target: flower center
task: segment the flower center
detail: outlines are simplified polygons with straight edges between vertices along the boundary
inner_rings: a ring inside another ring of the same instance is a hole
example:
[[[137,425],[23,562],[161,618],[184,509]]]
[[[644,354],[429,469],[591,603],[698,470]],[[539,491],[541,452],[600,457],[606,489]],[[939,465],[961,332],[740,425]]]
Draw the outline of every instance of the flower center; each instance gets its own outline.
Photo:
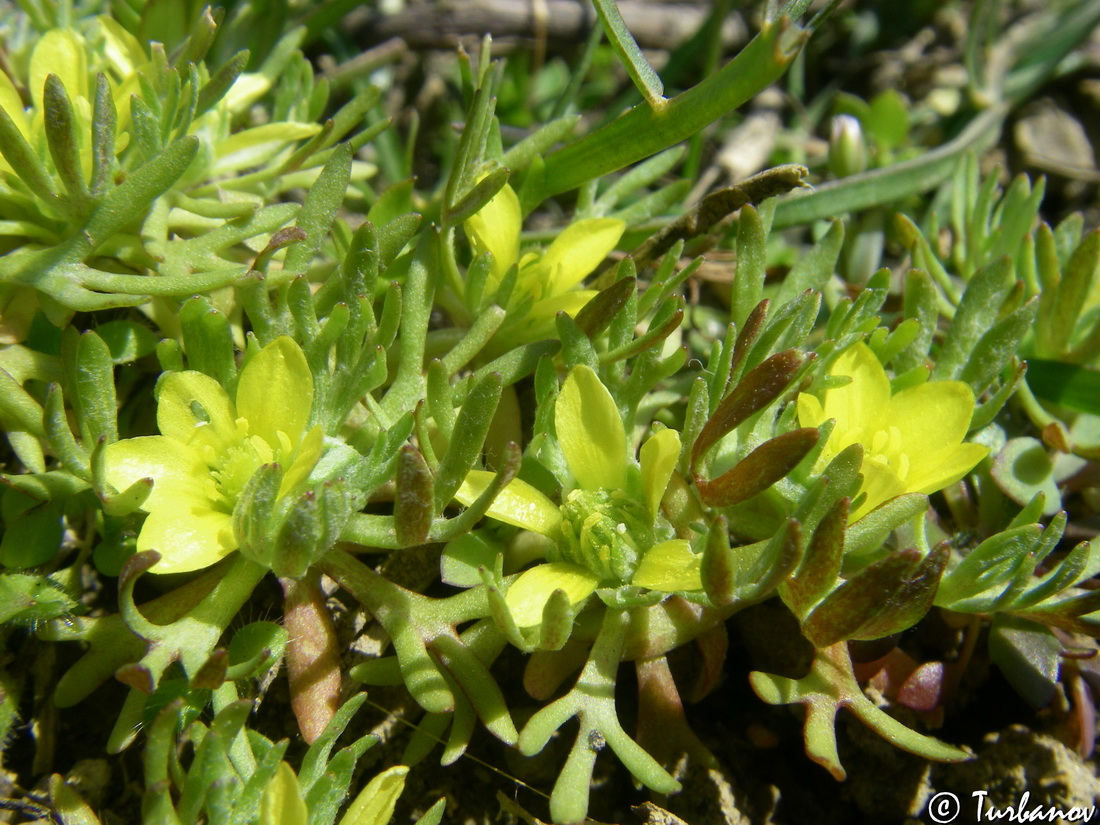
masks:
[[[247,436],[247,422],[238,418],[236,437],[226,440],[219,448],[211,443],[205,444],[201,449],[204,460],[210,470],[213,486],[211,499],[226,512],[232,512],[237,499],[247,483],[261,466],[279,459],[279,451],[273,450],[269,444],[259,436]]]
[[[870,444],[865,445],[869,450],[864,460],[872,461],[890,469],[903,483],[909,474],[910,464],[909,455],[902,450],[902,438],[900,430],[895,425],[890,425],[875,432],[871,439]]]
[[[654,542],[653,530],[649,525],[645,508],[620,491],[603,489],[591,490],[577,489],[570,493],[561,508],[563,519],[559,559],[584,566],[603,579],[616,579],[621,582],[630,582],[642,555]]]

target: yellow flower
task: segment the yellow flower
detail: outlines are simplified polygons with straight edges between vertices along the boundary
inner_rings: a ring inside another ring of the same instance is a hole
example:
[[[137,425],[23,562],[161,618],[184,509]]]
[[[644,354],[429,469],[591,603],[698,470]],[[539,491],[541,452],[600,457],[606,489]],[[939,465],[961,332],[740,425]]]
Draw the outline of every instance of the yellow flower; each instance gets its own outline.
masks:
[[[524,571],[509,587],[505,599],[518,626],[529,627],[540,623],[544,607],[554,590],[564,590],[573,605],[581,602],[599,587],[634,586],[667,592],[701,590],[700,556],[692,551],[689,541],[667,537],[673,532],[660,514],[660,504],[680,453],[680,438],[674,430],[664,429],[651,436],[640,449],[640,467],[632,461],[621,416],[610,393],[591,369],[580,364],[570,371],[555,404],[555,432],[576,486],[566,494],[560,507],[534,487],[517,478],[504,488],[487,511],[487,516],[549,537],[556,543],[549,562]],[[493,479],[493,473],[472,470],[455,496],[462,504],[471,504]]]
[[[519,254],[522,214],[518,198],[510,186],[506,185],[483,208],[463,224],[476,255],[489,251],[492,255],[492,265],[485,291],[485,295],[492,296],[513,264],[519,265],[517,282],[506,307],[510,316],[496,337],[499,344],[509,346],[554,335],[554,318],[560,310],[572,317],[597,293],[593,290],[576,289],[577,285],[599,265],[618,242],[625,228],[624,221],[610,218],[593,218],[576,221],[559,234],[544,253],[529,253],[520,258]]]
[[[836,422],[818,463],[822,466],[848,446],[858,443],[864,447],[860,493],[866,497],[853,510],[849,519],[854,522],[891,498],[910,492],[931,494],[963,478],[988,452],[988,447],[964,442],[976,402],[969,386],[959,381],[929,382],[891,394],[890,382],[879,360],[865,343],[858,343],[838,356],[828,375],[852,379],[847,385],[825,391],[823,401],[814,395],[803,393],[796,399],[799,422],[802,427],[817,427],[832,418]]]
[[[307,430],[314,388],[309,367],[298,344],[284,335],[254,354],[240,373],[234,402],[218,382],[199,371],[170,372],[159,383],[157,419],[161,435],[121,440],[106,447],[107,481],[121,491],[143,478],[153,478],[153,488],[142,507],[148,514],[137,540],[138,551],[155,549],[163,556],[152,572],[169,573],[192,571],[209,566],[239,547],[232,521],[235,502],[249,480],[262,465],[276,463],[288,468],[277,491],[280,499],[308,477],[320,457],[323,435],[319,425]]]

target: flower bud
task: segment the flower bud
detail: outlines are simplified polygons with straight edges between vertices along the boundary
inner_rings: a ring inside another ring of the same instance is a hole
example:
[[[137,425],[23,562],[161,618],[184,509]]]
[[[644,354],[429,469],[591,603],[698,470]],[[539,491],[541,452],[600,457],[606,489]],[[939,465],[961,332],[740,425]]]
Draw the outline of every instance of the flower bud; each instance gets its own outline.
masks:
[[[300,578],[338,539],[352,509],[351,498],[342,480],[324,482],[314,487],[280,497],[275,496],[283,474],[279,465],[269,464],[260,468],[245,487],[234,510],[234,527],[241,553],[271,570],[279,577]]]
[[[838,179],[863,172],[867,167],[866,148],[859,121],[855,117],[841,114],[834,117],[832,123],[828,154],[828,168]]]

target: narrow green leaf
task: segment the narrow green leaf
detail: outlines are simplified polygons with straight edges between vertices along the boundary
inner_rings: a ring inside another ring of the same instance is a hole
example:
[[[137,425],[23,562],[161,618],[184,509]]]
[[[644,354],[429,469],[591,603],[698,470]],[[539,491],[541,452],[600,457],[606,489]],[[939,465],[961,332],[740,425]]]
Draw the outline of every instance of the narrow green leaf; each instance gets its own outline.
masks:
[[[1062,644],[1048,627],[1027,619],[998,613],[994,618],[989,637],[989,655],[1016,691],[1035,709],[1048,705],[1055,695],[1061,661]]]
[[[291,247],[286,254],[284,269],[289,272],[300,273],[306,270],[328,234],[336,214],[343,202],[350,178],[352,161],[350,147],[340,146],[309,190],[295,224],[300,229],[306,233],[306,240]]]
[[[45,435],[43,424],[43,409],[25,389],[4,369],[0,369],[0,422],[5,430],[12,431],[20,430],[39,436]]]
[[[765,276],[766,258],[766,230],[758,212],[753,206],[747,205],[742,208],[738,221],[736,244],[736,275],[733,283],[731,301],[731,320],[739,329],[743,329],[748,318],[760,303]]]
[[[475,384],[458,415],[447,452],[442,457],[435,482],[435,512],[440,514],[451,501],[480,454],[500,398],[503,386],[502,377],[497,373],[491,372]]]
[[[117,118],[117,113],[109,82],[103,72],[97,75],[92,124],[92,173],[89,193],[94,197],[102,195],[111,183],[111,174],[113,169]]]
[[[873,640],[899,632],[915,625],[931,608],[938,583],[950,554],[947,544],[943,542],[922,558],[920,552],[914,549],[898,551],[868,566],[834,590],[811,614],[802,627],[804,635],[819,648],[846,640]]]
[[[728,396],[724,397],[697,437],[692,454],[692,464],[696,463],[701,456],[723,436],[734,429],[750,416],[775,401],[807,363],[813,359],[814,355],[788,349],[771,357],[747,374]]]
[[[659,111],[667,102],[663,95],[663,85],[659,77],[647,60],[626,25],[614,0],[593,0],[598,15],[608,38],[620,61],[637,88],[651,108]]]
[[[1014,357],[1023,339],[1032,328],[1038,312],[1038,298],[1033,298],[986,331],[974,346],[965,365],[959,374],[959,379],[971,386],[977,398],[986,390]]]
[[[236,54],[220,68],[198,92],[196,100],[195,117],[200,117],[214,107],[225,95],[236,81],[247,65],[250,55],[249,50],[243,50]]]
[[[150,208],[154,200],[166,192],[187,170],[198,151],[200,141],[194,136],[186,136],[174,142],[127,177],[125,181],[106,195],[90,215],[83,232],[74,241],[72,250],[82,259],[91,253],[110,237],[127,227]]]
[[[588,338],[594,339],[607,328],[635,293],[638,280],[634,277],[622,277],[610,286],[602,290],[587,303],[576,315],[575,322]]]
[[[412,546],[424,543],[427,539],[433,518],[433,477],[422,455],[412,444],[405,444],[398,455],[394,507],[394,523],[398,541],[404,546]]]
[[[69,97],[61,80],[54,74],[48,74],[44,90],[44,124],[47,141],[56,169],[71,198],[81,201],[87,197],[87,185],[82,172],[80,158],[80,143],[75,114]]]
[[[0,106],[0,153],[16,173],[34,193],[52,205],[58,202],[58,194],[51,181],[47,171],[32,148],[26,141],[19,129],[5,110]]]
[[[932,374],[932,380],[944,380],[958,377],[980,339],[996,322],[1001,306],[1011,290],[1013,282],[1011,261],[1007,258],[1002,258],[981,269],[972,277],[965,290]]]
[[[114,378],[114,366],[109,349],[99,336],[92,330],[81,335],[77,351],[75,383],[78,418],[85,443],[92,444],[105,437],[110,444],[118,440],[117,419],[117,402]]]
[[[800,256],[780,286],[773,298],[773,306],[779,310],[807,290],[821,291],[834,273],[844,239],[844,221],[834,220],[825,236],[815,244],[809,253]]]
[[[841,498],[820,521],[807,546],[798,570],[785,582],[779,586],[779,592],[784,601],[800,620],[804,620],[809,613],[834,587],[840,574],[842,557],[845,551],[845,528],[847,524],[850,501],[846,498]]]

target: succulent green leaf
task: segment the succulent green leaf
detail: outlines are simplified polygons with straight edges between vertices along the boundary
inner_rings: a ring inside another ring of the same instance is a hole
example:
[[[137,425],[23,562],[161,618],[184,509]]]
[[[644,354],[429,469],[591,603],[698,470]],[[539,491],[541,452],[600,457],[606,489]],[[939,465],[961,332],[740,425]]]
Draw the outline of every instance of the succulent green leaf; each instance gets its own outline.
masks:
[[[749,678],[753,689],[762,700],[774,705],[800,703],[806,706],[804,737],[807,755],[825,768],[839,781],[846,779],[846,773],[840,761],[835,733],[836,715],[841,708],[847,708],[862,722],[895,746],[927,759],[946,762],[962,762],[972,757],[966,751],[918,733],[895,719],[868,699],[855,678],[846,645],[840,644],[818,650],[809,674],[797,680],[754,671]]]
[[[1024,618],[999,613],[994,616],[989,637],[989,650],[991,659],[998,667],[1015,690],[1035,709],[1047,706],[1055,696],[1061,662],[1062,644],[1048,627]]]
[[[729,470],[711,481],[697,479],[699,494],[704,503],[713,507],[723,507],[740,503],[762,492],[784,477],[797,466],[818,441],[819,431],[814,428],[803,428],[778,436],[763,443]]]
[[[814,358],[814,354],[788,350],[772,356],[749,372],[719,404],[704,426],[694,444],[692,452],[692,464],[695,465],[711,446],[742,423],[750,416],[771,404],[790,384],[806,364]]]
[[[864,568],[839,586],[814,609],[802,626],[803,634],[820,649],[842,641],[877,639],[905,630],[917,623],[931,607],[938,583],[949,556],[947,544],[940,544],[924,557],[915,549],[898,551]]]

